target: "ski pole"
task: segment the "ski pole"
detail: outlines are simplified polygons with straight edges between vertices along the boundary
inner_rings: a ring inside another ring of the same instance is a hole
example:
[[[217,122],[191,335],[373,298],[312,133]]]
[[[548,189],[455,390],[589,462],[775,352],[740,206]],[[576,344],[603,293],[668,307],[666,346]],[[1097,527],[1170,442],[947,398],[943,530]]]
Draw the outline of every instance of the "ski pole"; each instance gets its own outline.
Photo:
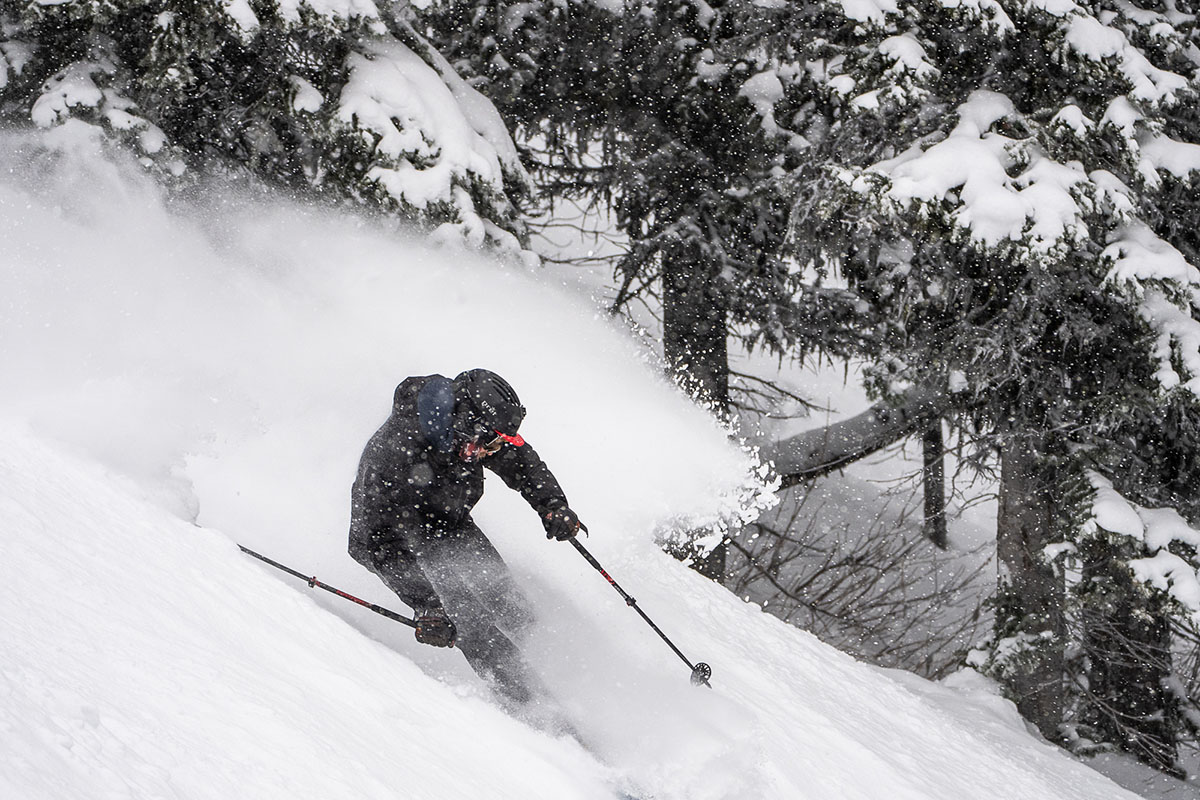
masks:
[[[356,597],[320,581],[315,577],[310,577],[249,549],[239,544],[238,546],[243,552],[308,583],[310,588],[319,588],[351,601],[390,619],[414,628],[418,626],[416,621],[392,611]]]
[[[631,596],[614,580],[594,557],[574,536],[569,541],[589,563],[593,566],[622,597],[628,606],[632,607],[667,644],[692,671],[690,679],[693,685],[711,686],[708,680],[712,673],[711,667],[703,662],[693,664],[650,618],[638,605],[635,599]]]

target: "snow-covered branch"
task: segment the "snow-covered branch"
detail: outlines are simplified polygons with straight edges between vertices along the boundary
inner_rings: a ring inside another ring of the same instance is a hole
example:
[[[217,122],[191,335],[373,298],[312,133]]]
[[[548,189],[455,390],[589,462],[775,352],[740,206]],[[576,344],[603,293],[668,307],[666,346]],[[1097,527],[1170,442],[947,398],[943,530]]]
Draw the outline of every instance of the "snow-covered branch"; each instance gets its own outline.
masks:
[[[762,450],[764,459],[772,462],[785,488],[845,466],[935,422],[950,409],[950,394],[924,390],[912,390],[900,403],[880,402],[855,417],[827,427],[810,430],[772,444]]]

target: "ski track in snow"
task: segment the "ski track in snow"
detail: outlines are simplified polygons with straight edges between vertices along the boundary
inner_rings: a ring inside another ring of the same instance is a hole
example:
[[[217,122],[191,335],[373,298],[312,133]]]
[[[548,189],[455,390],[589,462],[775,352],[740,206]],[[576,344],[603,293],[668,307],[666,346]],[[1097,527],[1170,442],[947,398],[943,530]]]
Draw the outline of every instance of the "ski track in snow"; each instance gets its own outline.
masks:
[[[0,330],[0,561],[7,575],[0,597],[0,797],[33,800],[89,797],[612,798],[620,788],[654,800],[1099,799],[1135,797],[1026,731],[1013,709],[981,681],[939,685],[862,664],[741,601],[664,555],[654,544],[655,529],[727,514],[753,463],[705,416],[659,379],[630,336],[540,276],[514,272],[465,253],[435,250],[358,222],[283,202],[226,195],[169,212],[149,183],[72,141],[58,161],[37,156],[25,138],[0,145],[0,295],[8,305]],[[456,652],[418,647],[407,630],[242,556],[235,540],[370,601],[401,610],[393,596],[345,555],[348,490],[358,452],[387,411],[393,385],[406,375],[487,365],[510,377],[531,412],[525,429],[593,532],[587,547],[691,659],[713,665],[713,691],[690,687],[687,668],[573,549],[544,539],[531,510],[495,480],[476,515],[525,585],[541,622],[529,652],[555,697],[588,742],[590,751],[503,714]]]

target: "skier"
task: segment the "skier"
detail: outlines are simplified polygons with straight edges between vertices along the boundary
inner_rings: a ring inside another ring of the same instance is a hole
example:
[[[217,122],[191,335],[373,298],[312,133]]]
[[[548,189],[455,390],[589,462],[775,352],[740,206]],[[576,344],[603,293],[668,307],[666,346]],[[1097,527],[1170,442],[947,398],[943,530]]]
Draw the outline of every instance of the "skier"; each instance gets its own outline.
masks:
[[[582,526],[551,471],[517,432],[526,412],[512,387],[495,372],[475,368],[450,379],[440,375],[409,377],[396,388],[391,416],[366,444],[353,487],[349,551],[352,557],[380,577],[415,612],[417,641],[434,646],[458,646],[475,672],[488,681],[501,696],[522,707],[538,694],[518,646],[533,621],[528,605],[497,550],[471,518],[470,511],[483,494],[484,466],[499,476],[537,511],[548,537],[563,541],[575,536]]]

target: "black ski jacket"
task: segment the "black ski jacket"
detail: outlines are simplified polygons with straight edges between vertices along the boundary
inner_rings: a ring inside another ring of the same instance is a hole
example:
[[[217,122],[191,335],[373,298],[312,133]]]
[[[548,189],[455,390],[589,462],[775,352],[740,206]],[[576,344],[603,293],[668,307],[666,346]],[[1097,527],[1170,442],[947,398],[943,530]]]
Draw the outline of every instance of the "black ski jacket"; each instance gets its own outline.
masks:
[[[378,571],[389,561],[393,570],[414,559],[426,538],[444,535],[470,522],[470,512],[484,492],[484,466],[500,476],[508,486],[520,493],[542,518],[550,511],[567,505],[567,499],[554,476],[528,442],[519,447],[506,442],[498,453],[471,464],[459,459],[453,438],[454,393],[451,379],[438,375],[406,378],[395,390],[392,414],[366,444],[353,487],[349,551],[356,560]],[[416,579],[402,592],[401,599],[415,607],[437,604],[436,596],[424,581]]]

